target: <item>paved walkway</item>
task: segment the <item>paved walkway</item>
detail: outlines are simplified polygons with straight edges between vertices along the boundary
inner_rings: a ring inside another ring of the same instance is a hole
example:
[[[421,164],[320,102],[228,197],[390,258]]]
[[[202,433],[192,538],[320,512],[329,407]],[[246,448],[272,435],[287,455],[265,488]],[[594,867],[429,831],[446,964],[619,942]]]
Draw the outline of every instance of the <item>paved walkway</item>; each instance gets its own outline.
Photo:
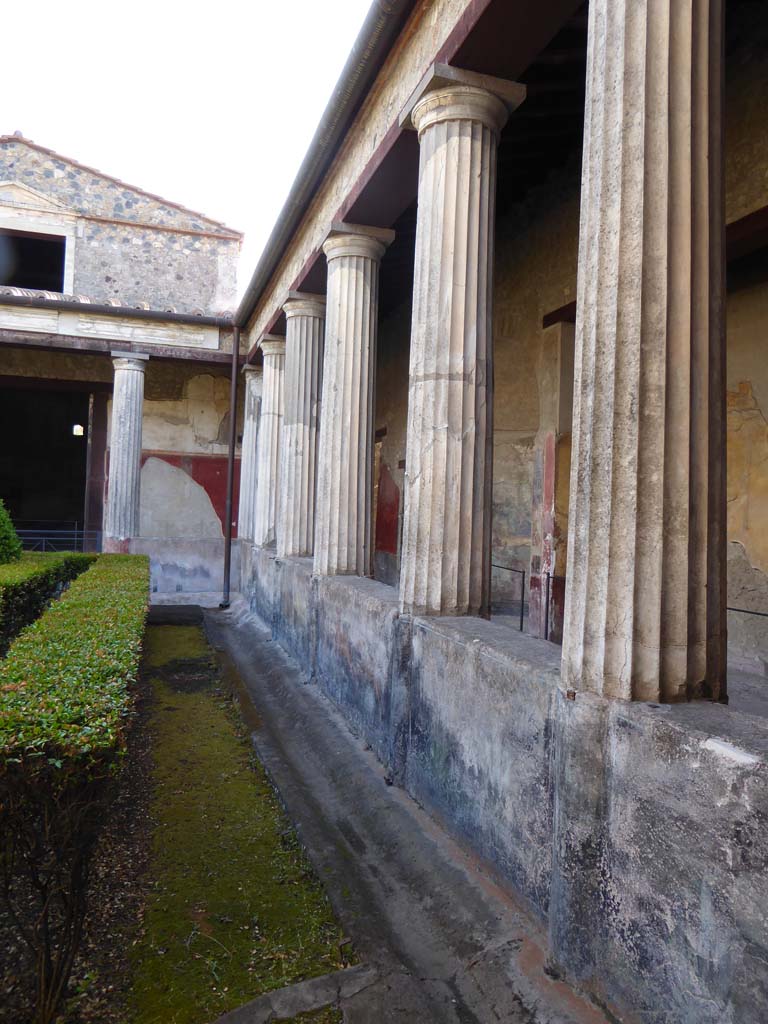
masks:
[[[533,921],[400,789],[387,785],[381,766],[315,686],[302,685],[297,667],[256,620],[236,610],[204,612],[210,640],[239,674],[245,713],[257,751],[271,776],[325,886],[337,914],[362,961],[361,967],[267,997],[223,1018],[232,1024],[250,1024],[279,1019],[317,1004],[317,992],[335,993],[347,1024],[492,1024],[606,1024],[603,1014],[546,971],[544,937]]]

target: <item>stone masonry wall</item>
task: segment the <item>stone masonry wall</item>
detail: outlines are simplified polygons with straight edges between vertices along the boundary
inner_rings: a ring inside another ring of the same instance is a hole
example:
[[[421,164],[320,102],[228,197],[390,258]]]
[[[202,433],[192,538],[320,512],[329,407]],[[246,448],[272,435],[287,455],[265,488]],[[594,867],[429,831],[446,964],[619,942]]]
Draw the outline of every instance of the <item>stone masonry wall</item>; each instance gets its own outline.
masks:
[[[240,245],[239,235],[220,223],[152,197],[139,190],[12,138],[0,142],[0,181],[17,181],[63,204],[70,211],[80,215],[75,246],[75,292],[98,302],[117,301],[128,306],[143,305],[162,310],[173,308],[180,312],[220,313],[233,310],[236,303],[236,276]],[[109,223],[88,218],[107,218]]]

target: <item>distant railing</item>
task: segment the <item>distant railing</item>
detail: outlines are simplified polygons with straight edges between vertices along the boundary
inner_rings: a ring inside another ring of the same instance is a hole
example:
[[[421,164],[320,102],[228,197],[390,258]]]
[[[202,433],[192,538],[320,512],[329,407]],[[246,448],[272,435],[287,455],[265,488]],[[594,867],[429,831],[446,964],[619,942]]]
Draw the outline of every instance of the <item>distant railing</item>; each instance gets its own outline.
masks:
[[[541,586],[540,599],[540,636],[549,640],[550,634],[553,582],[562,581],[562,592],[564,592],[566,577],[546,572],[539,576]],[[514,617],[520,632],[524,631],[526,618],[530,608],[530,576],[525,570],[516,568],[498,563],[492,562],[492,568],[517,575],[520,580],[519,612],[515,613]],[[728,606],[727,611],[760,617],[768,619],[768,612]],[[497,617],[503,607],[496,603],[495,610]],[[528,599],[526,602],[526,583],[528,587]],[[509,614],[504,617],[512,620],[513,616]],[[556,622],[555,627],[556,633],[558,627]],[[494,613],[492,602],[492,618]]]
[[[75,551],[97,552],[101,551],[102,541],[102,531],[86,530],[76,527],[72,529],[59,529],[55,530],[45,529],[17,529],[17,533],[22,543],[24,550],[36,552],[54,552]]]
[[[491,563],[492,567],[509,573],[518,575],[520,577],[519,616],[519,629],[522,633],[524,629],[527,607],[525,599],[526,579],[527,575],[526,570],[519,569],[507,566],[497,563]]]
[[[741,613],[761,617],[768,618],[768,612],[764,612],[750,609],[737,608],[728,606],[726,611]]]

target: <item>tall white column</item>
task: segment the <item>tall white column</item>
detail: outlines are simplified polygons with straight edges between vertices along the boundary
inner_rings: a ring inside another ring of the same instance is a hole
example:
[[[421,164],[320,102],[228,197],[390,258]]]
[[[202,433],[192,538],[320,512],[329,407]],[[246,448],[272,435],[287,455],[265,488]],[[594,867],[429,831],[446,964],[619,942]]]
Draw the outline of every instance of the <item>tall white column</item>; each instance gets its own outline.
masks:
[[[307,556],[313,553],[314,541],[317,446],[325,312],[325,299],[315,295],[291,293],[283,308],[286,316],[285,409],[281,447],[280,495],[277,529],[277,554],[283,556]]]
[[[499,82],[506,103],[495,93],[472,83],[477,76],[467,76],[469,81],[438,84],[416,101],[410,116],[421,141],[411,343],[403,537],[400,583],[401,611],[423,615],[485,614],[489,605],[490,561],[492,438],[492,294],[496,156],[499,135],[511,108],[523,101],[525,89],[513,83]]]
[[[573,447],[563,661],[564,684],[624,699],[674,701],[702,695],[725,695],[725,506],[722,143],[722,0],[591,0],[576,332]]]
[[[364,576],[371,574],[373,426],[379,263],[394,235],[392,231],[345,224],[335,225],[323,246],[328,262],[327,306],[322,395],[322,423],[319,440],[314,563],[314,571],[322,575],[353,574]]]
[[[243,370],[245,386],[244,407],[244,421],[241,451],[240,484],[238,522],[238,539],[253,540],[256,503],[257,479],[257,447],[259,431],[263,378],[263,368],[247,363]]]
[[[129,540],[139,535],[140,470],[142,439],[142,419],[145,369],[149,355],[143,354],[113,352],[114,380],[111,419],[108,486],[104,533],[104,550],[114,552],[127,551]]]
[[[278,504],[281,435],[284,411],[284,382],[285,338],[266,334],[260,344],[263,355],[263,377],[261,415],[257,447],[257,479],[253,539],[256,544],[265,547],[275,543]]]

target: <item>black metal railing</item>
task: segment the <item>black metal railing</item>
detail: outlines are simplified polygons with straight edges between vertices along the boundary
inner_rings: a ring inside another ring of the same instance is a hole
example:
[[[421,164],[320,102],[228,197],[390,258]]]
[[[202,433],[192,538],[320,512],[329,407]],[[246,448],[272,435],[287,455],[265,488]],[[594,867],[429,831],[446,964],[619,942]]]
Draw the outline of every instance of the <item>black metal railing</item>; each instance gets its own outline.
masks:
[[[514,618],[518,624],[519,631],[523,632],[530,608],[530,574],[525,570],[493,562],[491,568],[519,576],[520,583],[519,609],[512,615],[508,610],[513,602],[497,603],[492,602],[492,617],[502,615],[508,619]],[[547,572],[539,575],[541,587],[540,598],[540,624],[543,624],[543,631],[540,627],[540,637],[550,639],[551,613],[554,581],[561,581],[564,589],[566,577]],[[768,611],[764,611],[728,606],[726,611],[764,618],[768,618]],[[528,587],[528,598],[526,601],[526,583]]]
[[[761,617],[768,618],[768,612],[764,612],[750,609],[737,608],[728,606],[726,611],[741,613]]]
[[[525,622],[529,608],[525,600],[527,571],[496,563],[491,562],[492,568],[515,574],[520,577],[520,586],[519,609],[515,614],[515,618],[519,618],[519,631],[524,631]],[[499,606],[497,606],[495,611],[499,612]]]
[[[35,552],[63,552],[67,551],[88,552],[101,552],[102,540],[102,532],[75,527],[71,529],[17,529],[17,533],[22,543],[24,550]]]

